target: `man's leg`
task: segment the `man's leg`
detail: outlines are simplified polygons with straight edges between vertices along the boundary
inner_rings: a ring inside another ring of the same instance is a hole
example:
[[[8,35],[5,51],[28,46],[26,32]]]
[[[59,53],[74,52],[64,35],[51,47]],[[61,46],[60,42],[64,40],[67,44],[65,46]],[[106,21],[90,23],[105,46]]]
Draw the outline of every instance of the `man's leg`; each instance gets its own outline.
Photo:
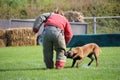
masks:
[[[49,40],[48,36],[44,36],[43,41],[43,49],[44,61],[46,65],[46,67],[50,69],[53,68],[54,68],[53,54],[53,43]],[[49,35],[49,37],[50,37],[50,36]]]
[[[64,36],[61,32],[58,37],[56,39],[54,45],[55,45],[56,57],[56,67],[57,69],[61,69],[64,68],[66,61],[66,56],[64,55],[66,47]]]

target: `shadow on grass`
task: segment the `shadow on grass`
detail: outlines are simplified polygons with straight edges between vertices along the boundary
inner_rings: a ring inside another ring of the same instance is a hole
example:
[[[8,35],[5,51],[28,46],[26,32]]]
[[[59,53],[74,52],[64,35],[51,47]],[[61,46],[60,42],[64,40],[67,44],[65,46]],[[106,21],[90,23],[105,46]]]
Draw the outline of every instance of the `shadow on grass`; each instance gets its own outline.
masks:
[[[0,69],[0,72],[13,71],[29,71],[34,70],[32,71],[39,70],[49,70],[46,68],[20,68],[16,69]],[[65,66],[65,68],[63,69],[72,68],[70,66]],[[55,68],[54,67],[54,69],[55,69]]]
[[[38,70],[46,70],[46,68],[22,68],[24,69],[20,68],[22,69],[18,68],[20,69],[0,69],[0,72],[13,71],[25,71]]]
[[[65,68],[73,68],[70,66],[65,66]]]

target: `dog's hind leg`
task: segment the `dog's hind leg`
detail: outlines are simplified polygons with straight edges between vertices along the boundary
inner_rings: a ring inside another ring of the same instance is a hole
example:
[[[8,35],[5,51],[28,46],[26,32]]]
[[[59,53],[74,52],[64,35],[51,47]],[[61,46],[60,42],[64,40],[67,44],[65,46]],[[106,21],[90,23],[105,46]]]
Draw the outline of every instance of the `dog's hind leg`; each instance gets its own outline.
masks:
[[[96,68],[99,64],[98,63],[98,58],[99,54],[101,51],[101,49],[100,48],[96,48],[94,51],[95,53],[94,54],[96,62]]]
[[[89,67],[94,60],[94,57],[92,55],[93,54],[88,55],[88,56],[91,60],[88,64]]]
[[[76,63],[76,59],[73,59],[72,66],[70,67],[74,67],[75,63]]]
[[[98,65],[98,56],[95,54],[94,54],[96,62],[96,68]]]

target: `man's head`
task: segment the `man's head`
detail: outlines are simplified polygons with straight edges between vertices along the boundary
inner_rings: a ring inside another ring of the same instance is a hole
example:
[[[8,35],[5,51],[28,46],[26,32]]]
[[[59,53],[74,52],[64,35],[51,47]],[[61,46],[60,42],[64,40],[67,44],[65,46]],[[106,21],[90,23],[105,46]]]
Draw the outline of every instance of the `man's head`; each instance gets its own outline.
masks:
[[[54,11],[54,13],[59,14],[63,16],[64,16],[64,15],[63,11],[58,8]]]

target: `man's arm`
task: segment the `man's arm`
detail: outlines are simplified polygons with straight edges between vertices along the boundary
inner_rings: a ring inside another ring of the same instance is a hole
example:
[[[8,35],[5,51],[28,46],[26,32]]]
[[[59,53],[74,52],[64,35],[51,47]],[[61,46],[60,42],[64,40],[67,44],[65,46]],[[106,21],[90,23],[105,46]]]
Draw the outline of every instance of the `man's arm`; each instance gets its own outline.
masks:
[[[37,33],[42,25],[47,19],[51,14],[52,13],[45,13],[41,15],[35,20],[33,27],[33,31],[36,33]]]

